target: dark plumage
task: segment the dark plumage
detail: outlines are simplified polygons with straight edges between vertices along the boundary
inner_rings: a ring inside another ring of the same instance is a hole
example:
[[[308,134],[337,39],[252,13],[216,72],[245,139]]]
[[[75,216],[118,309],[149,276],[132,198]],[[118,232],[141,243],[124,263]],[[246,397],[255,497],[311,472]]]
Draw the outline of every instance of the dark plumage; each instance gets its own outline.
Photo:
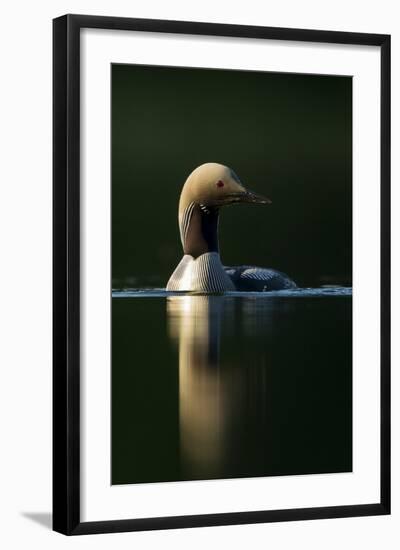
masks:
[[[224,267],[225,271],[233,283],[237,291],[267,291],[287,289],[296,288],[297,285],[285,273],[272,269],[246,265],[244,266],[240,266]]]

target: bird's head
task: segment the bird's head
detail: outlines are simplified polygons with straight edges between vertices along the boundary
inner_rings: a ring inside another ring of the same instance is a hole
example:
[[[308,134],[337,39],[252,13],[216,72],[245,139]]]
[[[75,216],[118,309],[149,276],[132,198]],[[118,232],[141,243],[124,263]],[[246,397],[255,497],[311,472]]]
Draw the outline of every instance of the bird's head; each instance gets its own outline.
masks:
[[[190,174],[186,181],[182,190],[180,202],[180,211],[184,210],[188,204],[193,203],[210,207],[221,207],[227,205],[238,203],[265,204],[271,204],[270,200],[245,188],[233,170],[226,166],[216,163],[207,163],[199,166]]]

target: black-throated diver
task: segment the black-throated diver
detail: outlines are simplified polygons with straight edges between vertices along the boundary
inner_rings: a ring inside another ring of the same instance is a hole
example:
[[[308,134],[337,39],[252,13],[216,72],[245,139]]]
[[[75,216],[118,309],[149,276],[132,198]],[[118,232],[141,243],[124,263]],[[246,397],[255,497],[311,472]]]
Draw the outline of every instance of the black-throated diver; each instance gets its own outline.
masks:
[[[269,199],[246,189],[232,169],[217,163],[206,163],[196,168],[188,177],[183,187],[180,198],[178,220],[184,255],[167,283],[167,291],[178,291],[219,292],[236,290],[241,291],[263,291],[295,288],[296,284],[285,274],[276,270],[249,265],[229,267],[223,266],[220,259],[218,241],[218,229],[219,211],[222,206],[238,203],[271,204]]]

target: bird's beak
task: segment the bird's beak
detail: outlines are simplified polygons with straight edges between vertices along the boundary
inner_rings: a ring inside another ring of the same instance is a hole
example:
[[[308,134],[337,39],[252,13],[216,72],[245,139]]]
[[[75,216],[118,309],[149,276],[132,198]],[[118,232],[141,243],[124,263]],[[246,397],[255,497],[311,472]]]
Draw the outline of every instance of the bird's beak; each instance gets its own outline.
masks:
[[[270,199],[264,196],[249,190],[245,189],[243,193],[240,196],[239,202],[257,204],[271,204],[272,202]]]
[[[254,204],[270,204],[273,202],[268,198],[266,197],[254,192],[247,189],[241,185],[238,185],[236,190],[232,192],[225,194],[223,198],[216,202],[216,205],[221,206],[226,205],[243,203]]]

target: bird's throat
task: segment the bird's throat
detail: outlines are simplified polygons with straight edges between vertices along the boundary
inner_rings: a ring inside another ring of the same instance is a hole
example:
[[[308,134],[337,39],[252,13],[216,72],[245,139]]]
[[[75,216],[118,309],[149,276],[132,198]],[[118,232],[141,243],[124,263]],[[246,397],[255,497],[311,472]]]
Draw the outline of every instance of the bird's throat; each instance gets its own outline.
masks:
[[[218,229],[219,209],[215,207],[206,207],[203,205],[191,203],[184,212],[180,220],[180,227],[184,253],[192,256],[196,258],[205,253],[219,251],[218,242]]]

